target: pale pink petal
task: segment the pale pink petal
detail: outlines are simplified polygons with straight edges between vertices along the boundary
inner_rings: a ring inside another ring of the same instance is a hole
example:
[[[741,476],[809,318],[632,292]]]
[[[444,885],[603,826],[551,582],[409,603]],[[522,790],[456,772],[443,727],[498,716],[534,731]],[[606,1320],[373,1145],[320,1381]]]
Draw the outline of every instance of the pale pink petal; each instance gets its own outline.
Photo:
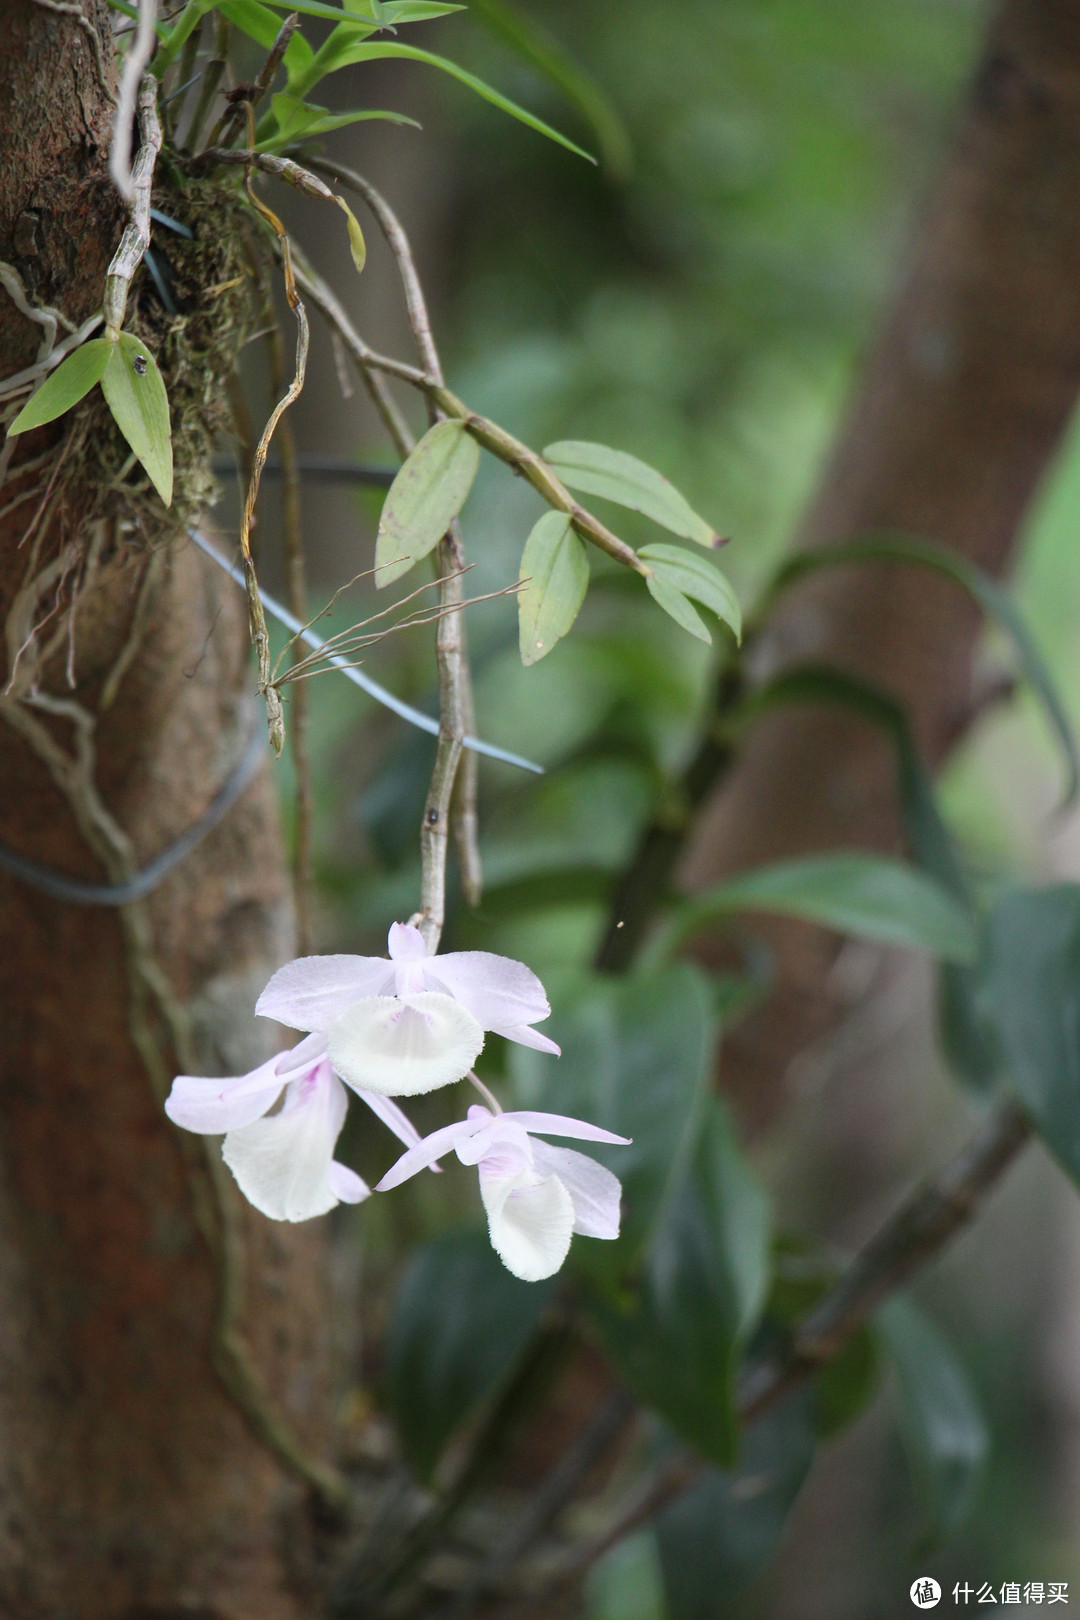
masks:
[[[561,1048],[550,1038],[525,1023],[510,1026],[489,1025],[491,1032],[499,1035],[508,1040],[561,1057]]]
[[[268,1218],[297,1222],[325,1213],[337,1204],[339,1198],[331,1182],[330,1171],[334,1147],[347,1111],[347,1096],[340,1082],[324,1063],[310,1075],[290,1082],[282,1111],[227,1133],[221,1152],[246,1198]]]
[[[426,947],[420,930],[409,924],[394,923],[390,928],[388,938],[388,946],[390,958],[395,961],[423,960],[426,956]]]
[[[512,1029],[519,1025],[530,1025],[549,1016],[550,1008],[542,983],[530,969],[518,961],[488,952],[462,952],[432,957],[425,966],[426,981],[431,988],[445,987],[487,1029]]]
[[[379,994],[393,985],[393,967],[385,958],[346,955],[301,957],[285,965],[271,977],[256,1004],[256,1013],[298,1030],[324,1031],[354,1003],[364,998]]]
[[[408,1147],[417,1146],[421,1140],[420,1134],[398,1105],[390,1097],[360,1088],[356,1093],[388,1128]]]
[[[486,1160],[480,1167],[480,1187],[487,1214],[492,1245],[507,1269],[524,1281],[539,1281],[559,1271],[568,1253],[574,1224],[574,1209],[570,1194],[557,1176],[540,1177],[526,1167],[513,1174],[501,1173]]]
[[[401,1156],[376,1185],[376,1191],[382,1192],[391,1190],[453,1150],[459,1140],[482,1128],[482,1124],[475,1125],[468,1121],[459,1121],[433,1132]]]
[[[548,1134],[620,1145],[630,1145],[632,1140],[572,1117],[542,1112],[523,1110],[515,1110],[504,1114],[502,1118],[518,1123],[531,1133]]]
[[[617,1177],[605,1167],[586,1155],[536,1140],[533,1145],[534,1168],[540,1175],[556,1175],[569,1192],[574,1208],[574,1231],[580,1235],[609,1240],[617,1238],[619,1232],[621,1185]]]
[[[278,1074],[283,1077],[295,1077],[295,1072],[302,1068],[310,1067],[313,1063],[324,1056],[326,1051],[326,1037],[322,1032],[315,1032],[305,1036],[293,1047],[279,1056],[277,1067]]]
[[[331,1188],[339,1201],[351,1204],[360,1203],[371,1195],[371,1190],[359,1175],[338,1161],[332,1159],[329,1169],[329,1180]]]
[[[391,1096],[418,1095],[457,1081],[471,1069],[484,1044],[484,1030],[466,1009],[449,995],[426,992],[402,997],[370,997],[351,1007],[328,1031],[328,1051],[335,1070],[357,1090],[369,1090]]]
[[[465,1164],[476,1164],[484,1159],[508,1152],[521,1164],[530,1165],[532,1160],[532,1143],[528,1134],[522,1126],[507,1119],[505,1115],[491,1116],[476,1133],[459,1141],[456,1148],[458,1159]]]
[[[278,1074],[279,1054],[246,1075],[226,1078],[176,1077],[164,1106],[167,1116],[179,1127],[201,1134],[223,1134],[260,1118],[274,1104],[286,1081]]]

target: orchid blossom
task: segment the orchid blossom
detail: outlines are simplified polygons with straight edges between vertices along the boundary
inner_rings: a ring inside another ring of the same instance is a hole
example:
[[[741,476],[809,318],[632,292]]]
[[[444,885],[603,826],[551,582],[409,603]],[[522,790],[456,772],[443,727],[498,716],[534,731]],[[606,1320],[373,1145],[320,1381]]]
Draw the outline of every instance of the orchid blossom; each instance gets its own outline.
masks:
[[[289,1051],[277,1055],[248,1074],[233,1078],[176,1077],[164,1107],[172,1122],[197,1134],[225,1134],[221,1153],[243,1193],[256,1208],[272,1219],[297,1222],[328,1212],[340,1202],[359,1203],[372,1191],[356,1173],[332,1157],[346,1115],[348,1097],[327,1056],[325,1036],[310,1034]],[[420,1143],[419,1134],[391,1099],[361,1090],[357,1093],[407,1147]],[[281,1098],[281,1109],[270,1112]]]
[[[486,1208],[492,1245],[506,1267],[523,1281],[539,1281],[559,1271],[569,1251],[572,1233],[609,1240],[618,1237],[621,1187],[617,1177],[590,1157],[534,1139],[534,1132],[629,1146],[629,1139],[571,1117],[532,1111],[495,1112],[480,1104],[469,1108],[467,1119],[437,1130],[408,1149],[377,1185],[376,1191],[388,1191],[453,1150],[463,1164],[478,1165],[482,1200]]]
[[[298,958],[274,973],[259,999],[255,1011],[290,1027],[325,1034],[332,1068],[354,1089],[391,1096],[417,1095],[454,1082],[468,1074],[484,1045],[486,1031],[558,1056],[556,1043],[530,1027],[551,1013],[542,983],[524,964],[492,953],[469,951],[428,957],[421,932],[411,925],[394,923],[389,932],[389,958],[337,955]]]

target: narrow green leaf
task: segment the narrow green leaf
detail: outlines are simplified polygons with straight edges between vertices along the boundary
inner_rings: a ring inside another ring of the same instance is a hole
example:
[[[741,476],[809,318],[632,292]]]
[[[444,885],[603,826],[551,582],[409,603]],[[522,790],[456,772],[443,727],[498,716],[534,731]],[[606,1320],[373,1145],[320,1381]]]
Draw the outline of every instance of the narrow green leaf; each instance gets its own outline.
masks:
[[[369,4],[366,10],[362,5],[350,4],[344,7],[326,4],[321,0],[266,0],[266,4],[287,12],[294,11],[336,21],[349,20],[369,21],[379,28],[391,27],[403,24],[434,19],[467,9],[464,4],[439,3],[435,0],[386,0],[375,9]]]
[[[29,399],[8,428],[8,436],[14,436],[45,424],[63,414],[82,399],[101,379],[114,347],[112,339],[100,338],[82,344],[66,357]]]
[[[940,884],[904,862],[858,852],[821,855],[761,868],[736,876],[678,907],[651,952],[661,959],[704,924],[722,916],[749,911],[773,912],[797,917],[888,944],[926,950],[949,961],[971,962],[976,950],[976,931],[970,915]]]
[[[646,578],[647,588],[654,599],[673,620],[697,638],[711,644],[711,635],[700,616],[687,598],[674,586],[654,572]]]
[[[274,12],[257,0],[215,0],[214,9],[246,35],[268,50],[272,46],[280,30],[281,20]]]
[[[399,471],[387,495],[380,520],[376,546],[376,584],[381,589],[396,581],[435,547],[465,503],[479,464],[480,448],[460,420],[450,420],[435,425],[420,440]]]
[[[155,360],[145,343],[128,333],[120,333],[101,378],[102,390],[118,427],[147,473],[166,506],[172,503],[173,463],[169,406],[166,390]]]
[[[967,1515],[990,1446],[979,1405],[962,1366],[938,1329],[905,1298],[892,1300],[878,1313],[878,1325],[898,1376],[902,1401],[901,1430],[912,1468],[923,1522],[923,1544],[937,1542],[954,1531]]]
[[[620,115],[600,85],[542,28],[504,0],[470,0],[470,13],[558,88],[592,126],[600,148],[602,163],[612,177],[624,181],[629,177],[633,164],[633,155],[629,133]]]
[[[213,7],[215,0],[189,0],[187,4],[167,33],[162,43],[150,64],[150,71],[160,81],[167,69],[177,57],[188,37]]]
[[[708,1469],[695,1485],[657,1518],[656,1531],[669,1620],[713,1620],[736,1613],[732,1602],[769,1563],[779,1545],[787,1519],[809,1470],[816,1450],[808,1393],[802,1390],[751,1425],[742,1437],[738,1466],[728,1471]]]
[[[721,543],[718,533],[697,514],[677,489],[656,470],[632,455],[595,443],[583,441],[561,441],[548,446],[543,452],[544,458],[566,485],[574,489],[606,498],[618,504],[640,512],[674,533],[712,549]]]
[[[413,1252],[394,1302],[386,1344],[383,1397],[393,1417],[408,1460],[421,1480],[428,1480],[454,1430],[488,1397],[511,1369],[551,1299],[557,1278],[537,1284],[523,1283],[509,1273],[493,1252],[486,1232],[454,1232],[432,1240]]]
[[[313,107],[296,97],[283,93],[272,98],[273,109],[278,123],[278,131],[257,142],[255,150],[272,153],[301,142],[317,138],[341,128],[363,121],[375,120],[386,121],[419,129],[422,125],[406,115],[382,109],[356,109],[342,114],[332,114],[325,109]]]
[[[709,1099],[690,1173],[657,1230],[636,1294],[629,1302],[598,1296],[589,1305],[608,1351],[637,1395],[707,1459],[727,1468],[734,1461],[738,1430],[735,1406],[736,1370],[740,1351],[760,1315],[768,1276],[769,1203],[738,1150],[727,1112],[716,1098]]]
[[[993,907],[988,921],[986,957],[978,1000],[985,1024],[997,1037],[1006,1080],[1042,1137],[1074,1182],[1080,1183],[1080,885],[1064,884],[1040,890],[1017,890],[1003,895]]]
[[[374,43],[361,43],[349,50],[334,64],[338,67],[361,61],[393,58],[413,60],[432,66],[452,76],[499,109],[570,151],[592,163],[596,161],[590,154],[541,120],[475,76],[448,59],[406,44]]]
[[[641,547],[639,554],[650,563],[656,576],[685,596],[701,603],[732,629],[737,642],[741,640],[742,626],[741,610],[733,589],[726,577],[709,560],[680,548],[663,542]]]
[[[570,518],[564,513],[549,510],[536,524],[528,537],[521,561],[520,577],[528,583],[518,593],[520,653],[523,665],[532,665],[542,658],[571,627],[585,598],[589,580],[589,568],[585,544],[573,529]]]
[[[1080,790],[1080,753],[1064,706],[1031,631],[1006,592],[990,576],[957,552],[922,539],[885,533],[837,547],[799,553],[788,560],[775,577],[769,593],[769,602],[803,574],[823,567],[856,565],[873,561],[903,562],[940,572],[966,590],[990,619],[994,620],[1010,639],[1023,671],[1043,707],[1050,728],[1056,736],[1066,764],[1067,778],[1063,807],[1072,803]]]

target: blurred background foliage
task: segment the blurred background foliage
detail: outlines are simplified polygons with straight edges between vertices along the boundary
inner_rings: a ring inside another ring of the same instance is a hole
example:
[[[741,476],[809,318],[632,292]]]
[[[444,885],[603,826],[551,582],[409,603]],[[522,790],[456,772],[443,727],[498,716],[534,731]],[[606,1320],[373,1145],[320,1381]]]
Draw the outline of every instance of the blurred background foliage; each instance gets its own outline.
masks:
[[[443,82],[396,63],[339,75],[326,100],[400,106],[425,124],[425,134],[373,124],[335,136],[329,149],[378,180],[413,232],[449,379],[458,394],[536,446],[567,437],[615,443],[657,465],[726,536],[725,565],[747,606],[794,538],[866,345],[904,266],[905,247],[985,25],[986,7],[968,0],[574,0],[517,0],[519,13],[551,36],[603,86],[626,126],[632,158],[623,172],[591,168]],[[852,1619],[908,1613],[910,1580],[1080,1580],[1080,1324],[1070,1298],[1080,1273],[1080,1227],[1062,1179],[1040,1152],[1021,1165],[980,1226],[919,1290],[970,1371],[994,1439],[973,1510],[932,1553],[925,1547],[889,1389],[819,1458],[773,1566],[723,1613]],[[480,823],[488,892],[477,915],[453,902],[447,947],[480,946],[528,959],[560,999],[583,974],[596,945],[611,879],[695,738],[717,658],[653,611],[636,583],[593,559],[594,587],[574,632],[537,668],[521,669],[512,599],[482,605],[469,615],[481,734],[543,763],[542,780],[483,762]],[[913,970],[906,999],[859,1067],[839,1056],[756,1157],[792,1219],[840,1243],[862,1234],[917,1169],[937,1162],[966,1131],[964,1111],[932,1047],[926,980]],[[313,688],[320,949],[378,949],[387,919],[410,911],[417,884],[416,834],[433,750],[333,676]],[[943,780],[945,812],[978,872],[1074,876],[1080,864],[1080,822],[1050,820],[1059,770],[1034,703],[1023,694],[979,723]],[[1032,515],[1014,587],[1078,723],[1080,434],[1072,435]],[[342,1220],[343,1248],[363,1247],[369,1299],[417,1237],[476,1218],[465,1183],[452,1173]],[[463,518],[473,595],[510,584],[539,500],[487,460]],[[424,45],[451,55],[589,146],[591,133],[543,77],[464,14],[425,28]],[[318,487],[304,495],[314,605],[370,559],[378,498]],[[297,413],[302,448],[388,462],[388,450],[356,398],[342,403],[329,346],[317,333],[313,379]],[[664,1536],[647,1531],[616,1550],[591,1578],[589,1620],[664,1620]],[[427,637],[391,640],[368,658],[369,671],[433,713],[435,680]],[[388,267],[374,245],[366,284],[347,295],[369,340],[408,353]],[[828,1185],[854,1143],[868,1149],[880,1182],[852,1225],[838,1218]],[[318,238],[320,263],[346,288],[343,250]],[[421,1100],[420,1127],[441,1122],[440,1103]],[[635,542],[649,529],[620,515],[622,531]],[[287,815],[292,792],[287,758],[280,772]]]

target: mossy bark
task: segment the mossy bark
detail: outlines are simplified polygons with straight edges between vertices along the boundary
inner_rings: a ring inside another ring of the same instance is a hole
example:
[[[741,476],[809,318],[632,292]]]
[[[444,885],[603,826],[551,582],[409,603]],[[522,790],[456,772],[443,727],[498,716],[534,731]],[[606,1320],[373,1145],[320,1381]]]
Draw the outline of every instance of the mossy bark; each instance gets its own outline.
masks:
[[[311,1607],[303,1591],[305,1494],[258,1441],[214,1371],[213,1322],[220,1317],[221,1270],[196,1206],[206,1178],[160,1110],[161,1075],[147,1072],[147,1041],[168,1074],[180,1063],[168,1018],[142,1007],[141,1051],[132,1032],[132,929],[114,909],[68,906],[0,873],[0,1611],[11,1620],[167,1620],[290,1620]],[[21,705],[37,732],[74,758],[79,731],[92,740],[94,788],[142,863],[197,821],[232,769],[254,722],[242,597],[178,536],[151,549],[115,522],[83,521],[78,478],[50,504],[48,486],[65,430],[61,424],[21,439],[0,503],[43,486],[0,518],[0,624],[35,623],[57,608],[28,651],[33,681],[64,710]],[[105,172],[111,112],[85,35],[74,20],[25,0],[8,0],[0,35],[0,257],[17,268],[33,302],[54,304],[77,322],[95,310],[123,215]],[[251,1017],[257,987],[291,947],[291,913],[271,781],[264,770],[224,821],[146,902],[138,927],[184,1018],[203,1072],[237,1072],[265,1056],[276,1037]],[[267,1400],[316,1456],[329,1446],[324,1226],[277,1227],[227,1199],[224,1215],[243,1235],[245,1285],[237,1322]],[[36,860],[92,881],[108,876],[79,829],[78,810],[24,733],[0,717],[0,840]],[[0,292],[0,377],[32,363],[42,333]],[[83,5],[107,42],[108,10],[98,0]]]

